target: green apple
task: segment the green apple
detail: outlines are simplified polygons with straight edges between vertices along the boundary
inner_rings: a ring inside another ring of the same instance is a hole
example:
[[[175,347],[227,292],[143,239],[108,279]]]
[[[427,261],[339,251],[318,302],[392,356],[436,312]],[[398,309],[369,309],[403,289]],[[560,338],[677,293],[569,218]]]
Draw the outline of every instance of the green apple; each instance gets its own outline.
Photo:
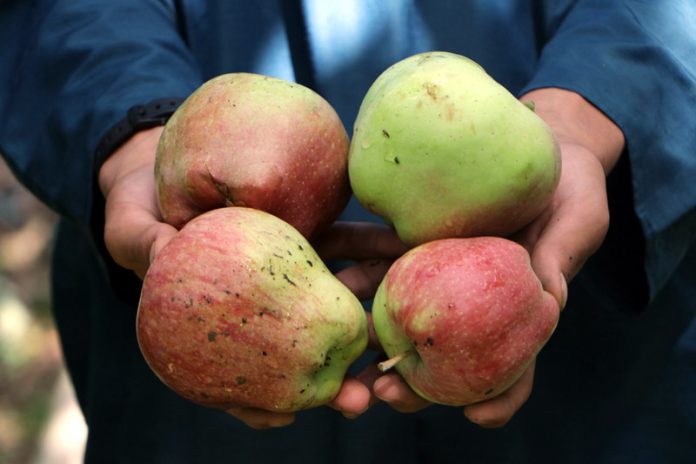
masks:
[[[289,224],[265,212],[244,207],[226,207],[202,214],[188,222],[157,256],[145,276],[137,316],[137,337],[145,360],[161,380],[180,395],[196,403],[217,408],[250,407],[279,412],[290,412],[326,404],[336,396],[348,367],[367,347],[366,315],[360,302],[325,266],[305,238]]]
[[[379,366],[383,370],[394,367],[417,394],[433,402],[453,406],[461,406],[492,398],[504,392],[521,376],[550,337],[556,327],[559,315],[558,303],[543,287],[531,267],[528,252],[518,244],[501,237],[474,237],[436,240],[413,248],[394,263],[380,284],[373,303],[372,316],[375,331],[385,352],[391,358]]]
[[[197,215],[208,210],[225,206],[243,206],[267,211],[291,224],[307,237],[313,237],[330,225],[339,215],[351,197],[347,171],[348,135],[336,112],[324,98],[310,89],[298,84],[267,76],[249,73],[228,73],[210,79],[188,97],[166,124],[158,147],[155,168],[158,204],[164,220],[178,228]]]
[[[530,106],[523,104],[492,78],[476,63],[462,56],[445,52],[431,52],[412,56],[393,65],[377,78],[365,96],[355,122],[348,163],[350,183],[359,202],[392,224],[403,241],[412,245],[442,238],[487,235],[506,236],[518,230],[533,220],[549,202],[560,177],[560,157],[557,143],[549,128]]]

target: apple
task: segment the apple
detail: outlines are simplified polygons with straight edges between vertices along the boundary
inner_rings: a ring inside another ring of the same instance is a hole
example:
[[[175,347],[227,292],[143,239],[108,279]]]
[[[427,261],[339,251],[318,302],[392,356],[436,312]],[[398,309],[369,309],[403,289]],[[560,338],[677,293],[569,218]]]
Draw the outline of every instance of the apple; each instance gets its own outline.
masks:
[[[372,311],[374,328],[385,353],[391,358],[380,365],[380,369],[385,370],[393,366],[417,394],[432,402],[454,406],[462,406],[495,397],[510,387],[524,372],[554,331],[559,317],[559,307],[552,295],[545,291],[531,267],[528,252],[518,244],[501,237],[474,237],[437,240],[415,247],[394,262],[377,290]]]
[[[317,93],[301,85],[272,77],[248,73],[229,73],[212,78],[191,94],[172,116],[164,128],[157,151],[155,169],[158,205],[164,220],[178,228],[202,212],[225,206],[243,206],[264,210],[288,222],[308,238],[317,234],[335,220],[347,204],[351,193],[347,174],[348,136],[342,123],[332,106]]]
[[[188,222],[155,258],[144,279],[137,317],[137,336],[140,348],[149,366],[162,381],[181,396],[198,404],[217,408],[250,407],[279,412],[290,412],[326,404],[337,395],[347,368],[365,349],[367,342],[366,315],[360,302],[325,266],[305,238],[287,223],[269,213],[244,207],[225,207],[204,213]]]
[[[393,225],[402,240],[412,245],[443,238],[489,235],[508,236],[532,221],[549,203],[560,177],[560,158],[558,145],[549,128],[530,106],[523,104],[492,78],[476,62],[459,55],[440,51],[414,55],[391,66],[376,79],[363,99],[355,122],[348,163],[350,181],[354,194],[361,204]]]

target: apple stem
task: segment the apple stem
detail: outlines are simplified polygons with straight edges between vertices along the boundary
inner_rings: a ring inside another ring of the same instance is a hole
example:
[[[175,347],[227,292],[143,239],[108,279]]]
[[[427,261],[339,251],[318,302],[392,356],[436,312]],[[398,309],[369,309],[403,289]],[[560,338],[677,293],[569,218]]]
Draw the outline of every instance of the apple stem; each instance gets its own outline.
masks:
[[[393,367],[399,362],[406,358],[412,354],[412,350],[407,350],[396,355],[382,362],[378,363],[377,367],[381,372],[385,372],[389,370]]]

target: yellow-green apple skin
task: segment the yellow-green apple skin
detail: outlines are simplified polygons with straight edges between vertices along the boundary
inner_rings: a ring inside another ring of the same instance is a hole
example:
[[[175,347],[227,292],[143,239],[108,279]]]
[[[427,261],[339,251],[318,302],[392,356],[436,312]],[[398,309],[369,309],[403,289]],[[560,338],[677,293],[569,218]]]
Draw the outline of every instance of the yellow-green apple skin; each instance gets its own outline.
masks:
[[[250,407],[279,412],[291,412],[326,404],[337,395],[348,367],[367,347],[367,317],[360,302],[325,266],[305,238],[287,223],[265,212],[244,207],[225,207],[202,214],[188,222],[157,256],[145,276],[137,316],[137,337],[145,360],[161,380],[181,396],[199,404],[217,408]]]
[[[394,367],[416,393],[432,402],[454,406],[471,404],[500,395],[521,376],[553,333],[558,321],[559,307],[552,295],[545,291],[532,269],[527,251],[517,243],[498,237],[477,237],[436,240],[413,248],[394,263],[379,287],[374,300],[372,314],[374,329],[385,352],[390,358],[408,352]]]
[[[402,241],[414,245],[441,238],[487,235],[507,236],[531,222],[549,202],[560,178],[560,158],[558,145],[548,126],[531,108],[521,102],[487,74],[481,66],[466,57],[446,52],[428,52],[407,58],[391,66],[378,77],[364,97],[354,124],[349,156],[349,179],[355,195],[361,204],[393,224]]]
[[[285,220],[307,237],[313,237],[329,226],[343,210],[351,196],[347,172],[348,134],[333,107],[321,96],[307,87],[280,79],[252,73],[228,73],[210,79],[189,96],[167,122],[158,145],[155,167],[158,206],[165,221],[178,228],[202,212],[225,206],[242,206],[264,210]]]

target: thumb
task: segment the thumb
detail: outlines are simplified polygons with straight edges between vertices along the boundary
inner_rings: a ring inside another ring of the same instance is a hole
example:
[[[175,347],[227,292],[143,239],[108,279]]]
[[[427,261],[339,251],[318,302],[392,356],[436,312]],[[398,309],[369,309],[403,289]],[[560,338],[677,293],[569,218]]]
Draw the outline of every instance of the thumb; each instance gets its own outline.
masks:
[[[591,153],[583,153],[583,149],[575,148],[571,161],[566,164],[557,193],[547,213],[539,219],[543,224],[532,224],[523,243],[530,251],[531,263],[545,290],[555,297],[562,309],[565,305],[567,300],[567,284],[579,271],[590,256],[599,248],[608,230],[609,214],[606,193],[604,171]]]
[[[116,262],[124,268],[132,270],[142,279],[150,265],[160,251],[176,234],[177,230],[170,225],[160,222],[149,214],[148,210],[129,207],[125,204],[107,202],[107,217],[104,237],[107,248]]]

